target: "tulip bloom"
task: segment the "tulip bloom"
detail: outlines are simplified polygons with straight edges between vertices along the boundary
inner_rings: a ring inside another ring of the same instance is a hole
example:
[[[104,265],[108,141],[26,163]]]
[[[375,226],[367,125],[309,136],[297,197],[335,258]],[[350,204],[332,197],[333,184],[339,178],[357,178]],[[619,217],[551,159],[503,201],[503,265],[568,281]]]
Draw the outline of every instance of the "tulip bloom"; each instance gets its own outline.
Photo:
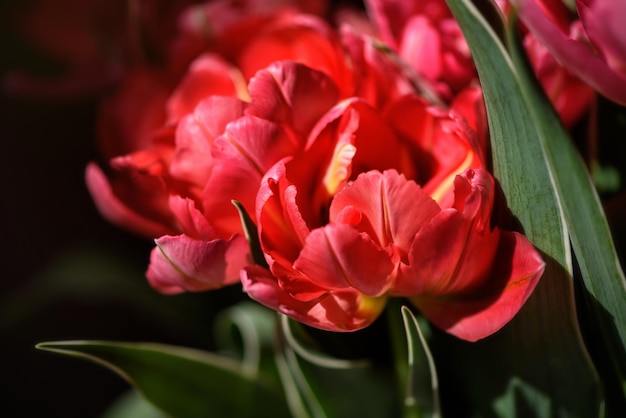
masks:
[[[575,0],[579,18],[571,22],[564,5],[559,1],[515,0],[511,2],[518,6],[520,15],[525,25],[550,52],[558,62],[603,95],[619,104],[626,105],[626,32],[623,25],[623,19],[626,14],[626,0],[605,1],[597,0]]]
[[[462,118],[456,118],[455,113],[434,109],[414,96],[381,114],[362,101],[355,99],[340,103],[323,116],[313,129],[303,153],[282,159],[264,177],[257,197],[256,214],[261,245],[268,267],[247,266],[241,276],[244,289],[255,300],[311,326],[332,331],[351,331],[366,327],[379,316],[388,297],[408,297],[436,325],[459,338],[474,341],[494,333],[512,318],[531,293],[543,271],[543,261],[527,239],[517,233],[504,231],[490,225],[495,185],[475,149],[475,139]],[[413,121],[410,130],[406,128],[408,119]]]
[[[146,276],[153,287],[166,294],[209,290],[241,281],[246,292],[256,301],[317,328],[348,332],[368,326],[380,314],[388,297],[409,297],[438,327],[471,341],[490,335],[508,322],[529,296],[543,270],[543,261],[524,236],[491,226],[494,181],[485,169],[487,154],[480,91],[473,87],[450,99],[450,108],[431,106],[416,94],[404,68],[369,36],[344,26],[339,33],[318,17],[288,12],[248,20],[240,13],[231,14],[232,26],[218,27],[208,40],[196,38],[193,24],[181,39],[196,39],[188,48],[178,43],[175,56],[182,58],[164,71],[143,68],[103,109],[103,153],[110,159],[113,170],[106,172],[94,163],[87,168],[87,183],[101,212],[116,223],[157,239]],[[254,219],[267,266],[254,265],[233,200],[238,200]],[[199,44],[207,48],[180,69]],[[223,44],[212,38],[216,33],[226,36]]]
[[[239,281],[238,269],[250,261],[237,212],[230,201],[237,200],[253,212],[259,182],[271,164],[303,147],[310,129],[320,116],[343,97],[359,95],[380,106],[409,90],[410,86],[384,56],[357,37],[347,37],[345,41],[365,72],[362,76],[355,71],[339,35],[321,19],[288,10],[268,16],[246,15],[237,10],[234,26],[223,29],[224,43],[210,39],[221,49],[226,44],[236,46],[225,55],[207,51],[194,58],[183,75],[177,78],[180,62],[160,71],[151,68],[138,70],[130,75],[117,93],[104,104],[100,121],[103,156],[110,159],[113,170],[103,171],[95,162],[89,165],[86,172],[87,184],[101,213],[116,224],[157,240],[147,275],[151,284],[161,292],[203,291]],[[318,71],[308,74],[316,80],[300,77],[295,85],[279,84],[284,91],[276,91],[277,84],[292,78],[290,73],[257,71],[276,60],[289,60],[302,63]],[[285,94],[293,97],[290,108],[278,113],[265,111],[263,104],[271,100],[282,101]],[[178,42],[175,56],[181,59],[196,48],[196,43],[185,49]],[[311,103],[308,88],[313,88],[322,95]],[[192,28],[187,28],[182,39],[188,39]],[[217,7],[217,2],[206,6]]]

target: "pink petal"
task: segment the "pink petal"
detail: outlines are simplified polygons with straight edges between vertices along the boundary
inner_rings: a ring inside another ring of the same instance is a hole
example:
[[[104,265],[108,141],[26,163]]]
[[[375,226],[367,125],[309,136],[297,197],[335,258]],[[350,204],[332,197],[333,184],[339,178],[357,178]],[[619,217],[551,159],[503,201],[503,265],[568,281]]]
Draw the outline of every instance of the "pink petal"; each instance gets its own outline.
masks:
[[[441,77],[444,70],[443,65],[443,54],[441,42],[441,35],[438,31],[425,16],[418,15],[410,19],[404,28],[402,35],[401,47],[399,54],[416,72],[431,81],[437,80]]]
[[[454,208],[444,210],[416,233],[408,258],[408,264],[401,265],[394,293],[405,296],[418,295],[424,293],[432,295],[441,295],[468,292],[482,285],[488,274],[498,246],[499,230],[491,231],[490,219],[493,197],[493,180],[485,170],[469,170],[462,176],[457,176],[455,183],[455,201]]]
[[[313,173],[319,173],[320,177],[316,184],[316,189],[311,200],[314,207],[326,206],[332,197],[357,173],[373,170],[397,169],[410,179],[417,176],[415,165],[411,159],[410,150],[403,144],[380,114],[368,104],[359,99],[354,98],[341,102],[322,117],[309,136],[306,149],[307,153],[304,159],[315,162],[312,166]],[[299,161],[291,164],[306,164]]]
[[[344,289],[352,287],[367,295],[377,296],[385,292],[389,284],[390,275],[394,267],[388,254],[365,235],[360,234],[348,225],[340,224],[330,224],[312,231],[307,238],[304,247],[294,265],[294,269],[302,273],[318,286],[330,289]]]
[[[200,101],[193,112],[194,117],[210,143],[213,144],[216,138],[223,134],[228,124],[232,121],[242,116],[247,104],[238,98],[223,96],[210,96]]]
[[[610,67],[618,72],[626,73],[626,32],[623,25],[626,14],[626,0],[614,0],[610,1],[602,0],[576,0],[576,6],[585,31],[594,46],[601,54]]]
[[[398,278],[393,290],[394,294],[404,296],[426,294],[442,296],[452,293],[469,291],[480,285],[485,281],[498,246],[498,234],[489,234],[486,238],[481,240],[473,238],[472,221],[453,209],[446,209],[418,232],[408,257],[408,264],[401,264]]]
[[[396,295],[408,297],[423,294],[427,288],[434,288],[438,285],[445,287],[452,278],[460,257],[465,247],[465,239],[469,226],[464,220],[461,214],[449,209],[445,209],[428,224],[424,226],[415,238],[409,254],[407,263],[401,263],[395,285],[392,292]]]
[[[486,110],[482,93],[482,88],[479,86],[469,86],[457,94],[454,98],[451,104],[452,111],[462,116],[476,134],[477,142],[474,147],[478,155],[478,158],[486,164],[489,147],[489,137]]]
[[[246,239],[241,235],[236,235],[228,240],[199,241],[184,235],[164,236],[155,241],[157,247],[152,250],[149,268],[146,275],[151,285],[158,290],[164,293],[171,294],[187,291],[196,292],[214,289],[235,283],[239,280],[239,270],[250,263],[249,248]]]
[[[422,227],[440,211],[438,205],[415,182],[406,180],[404,176],[393,170],[388,170],[383,173],[372,171],[360,175],[352,184],[347,186],[335,196],[330,209],[330,219],[335,220],[346,206],[350,206],[360,211],[363,215],[363,221],[356,227],[360,231],[365,232],[378,242],[383,248],[392,243],[406,254],[409,250],[416,234]]]
[[[142,212],[138,212],[133,210],[117,197],[104,173],[95,163],[89,163],[86,168],[85,175],[86,184],[89,191],[95,204],[102,216],[114,224],[144,236],[152,238],[158,236],[177,232],[166,222],[159,222],[144,216]]]
[[[178,123],[176,133],[176,152],[169,168],[169,171],[172,177],[178,180],[189,184],[193,187],[199,187],[203,186],[210,173],[212,165],[211,145],[202,128],[192,114],[183,117]]]
[[[383,109],[391,102],[405,95],[414,93],[414,88],[407,76],[405,69],[398,65],[397,60],[380,46],[380,41],[375,38],[358,33],[356,28],[344,25],[341,29],[342,40],[353,64],[355,79],[353,97],[358,97],[377,109]]]
[[[518,312],[531,294],[543,272],[545,266],[539,254],[525,237],[516,233],[502,232],[500,240],[500,244],[495,257],[496,262],[486,284],[472,293],[448,294],[441,298],[429,296],[419,297],[411,299],[431,322],[447,332],[467,341],[476,341],[495,333],[510,321]]]
[[[266,120],[251,116],[244,116],[226,126],[226,133],[217,139],[213,150],[214,162],[210,176],[205,186],[203,197],[203,210],[211,224],[222,237],[226,237],[233,233],[241,230],[239,216],[232,204],[231,200],[237,200],[251,213],[256,213],[255,201],[260,182],[267,170],[280,159],[294,151],[293,144],[289,135],[281,126]]]
[[[223,134],[228,123],[242,116],[245,106],[242,101],[233,97],[211,96],[202,100],[196,107],[193,113],[183,117],[178,124],[176,132],[176,151],[170,166],[170,173],[173,177],[190,185],[193,191],[201,190],[207,181],[213,164],[212,147],[217,137]]]
[[[626,105],[626,73],[617,71],[612,68],[599,56],[594,53],[588,46],[577,40],[572,39],[564,34],[537,3],[537,0],[513,0],[520,8],[520,15],[528,28],[551,53],[559,63],[606,97],[622,105]]]
[[[419,183],[423,185],[423,189],[443,207],[449,207],[452,199],[453,183],[456,175],[469,168],[485,167],[480,156],[484,153],[477,149],[480,145],[473,131],[465,120],[455,111],[447,111],[427,105],[422,99],[414,95],[405,97],[395,102],[386,113],[387,118],[397,134],[411,144],[414,160],[419,167]]]
[[[216,232],[208,222],[203,214],[196,208],[196,204],[193,200],[176,195],[172,195],[169,199],[169,205],[172,212],[176,217],[181,226],[183,233],[191,238],[199,240],[208,241],[219,238]]]

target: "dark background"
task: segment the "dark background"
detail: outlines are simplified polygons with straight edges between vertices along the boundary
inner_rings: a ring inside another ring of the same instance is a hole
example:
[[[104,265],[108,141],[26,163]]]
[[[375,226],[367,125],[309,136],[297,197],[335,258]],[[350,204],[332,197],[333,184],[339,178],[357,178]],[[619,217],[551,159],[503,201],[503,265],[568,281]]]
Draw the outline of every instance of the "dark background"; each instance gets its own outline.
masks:
[[[119,396],[130,388],[128,384],[108,370],[84,361],[37,350],[34,345],[43,341],[74,339],[89,339],[161,342],[213,349],[212,320],[220,308],[244,297],[238,286],[210,293],[164,296],[152,291],[144,277],[152,243],[108,224],[96,211],[84,183],[85,164],[98,158],[94,128],[99,99],[105,91],[97,90],[81,94],[32,95],[7,91],[3,85],[0,89],[0,177],[1,181],[0,232],[0,417],[97,417]],[[0,81],[11,70],[19,69],[53,77],[65,71],[63,65],[38,50],[15,30],[15,7],[25,7],[30,1],[0,1]]]

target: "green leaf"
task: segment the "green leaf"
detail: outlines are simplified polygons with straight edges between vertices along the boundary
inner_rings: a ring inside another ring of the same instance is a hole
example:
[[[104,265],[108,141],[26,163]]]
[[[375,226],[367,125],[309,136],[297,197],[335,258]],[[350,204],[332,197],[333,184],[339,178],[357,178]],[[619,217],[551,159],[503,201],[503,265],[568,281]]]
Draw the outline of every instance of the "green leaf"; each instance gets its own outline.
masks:
[[[279,388],[273,387],[265,382],[262,375],[251,376],[244,373],[239,363],[229,358],[194,349],[151,343],[130,343],[99,341],[63,341],[39,343],[36,348],[91,360],[112,370],[133,385],[148,401],[170,415],[183,418],[199,418],[232,416],[241,417],[289,417],[285,403]]]
[[[474,345],[454,343],[448,355],[452,365],[462,364],[474,371],[472,383],[458,382],[472,397],[467,401],[487,416],[598,416],[601,405],[600,387],[596,372],[581,338],[574,301],[571,252],[569,245],[569,225],[565,225],[562,197],[556,184],[554,169],[549,163],[541,136],[545,133],[526,99],[525,85],[506,50],[484,16],[498,17],[491,2],[475,1],[485,9],[482,14],[470,0],[446,0],[460,25],[474,57],[483,89],[490,127],[495,175],[502,189],[508,206],[523,228],[524,232],[542,253],[546,264],[546,271],[533,295],[514,320],[496,335]],[[501,20],[496,20],[497,28],[502,26]],[[570,194],[578,193],[578,189],[570,189]],[[503,412],[502,405],[509,405]]]
[[[620,403],[622,407],[626,407],[626,280],[613,241],[610,229],[592,178],[569,136],[563,128],[557,115],[546,98],[537,87],[536,80],[529,71],[526,58],[520,45],[516,38],[509,36],[509,43],[513,59],[520,75],[520,81],[526,102],[536,124],[539,139],[545,151],[547,162],[554,180],[554,185],[562,206],[574,252],[583,279],[584,287],[589,304],[592,326],[599,331],[595,335],[603,340],[600,356],[609,356],[612,367],[622,387]]]
[[[405,417],[427,417],[438,418],[442,417],[439,396],[439,386],[437,373],[434,360],[418,320],[408,307],[402,305],[401,310],[407,341],[408,367],[406,390],[404,402]]]

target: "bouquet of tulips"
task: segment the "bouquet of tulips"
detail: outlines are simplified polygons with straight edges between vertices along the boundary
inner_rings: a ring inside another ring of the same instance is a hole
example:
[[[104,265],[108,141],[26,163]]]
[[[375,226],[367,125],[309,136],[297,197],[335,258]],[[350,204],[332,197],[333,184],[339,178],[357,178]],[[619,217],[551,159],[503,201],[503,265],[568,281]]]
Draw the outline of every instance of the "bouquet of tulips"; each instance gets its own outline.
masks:
[[[222,331],[220,351],[145,342],[57,341],[39,343],[38,348],[87,358],[112,369],[137,389],[131,406],[152,417],[348,417],[514,417],[617,417],[626,411],[626,282],[612,238],[597,152],[603,138],[597,122],[603,108],[626,117],[626,0],[372,0],[339,4],[316,0],[215,0],[204,2],[180,2],[161,18],[176,23],[166,37],[159,31],[160,19],[138,19],[143,46],[151,50],[121,68],[101,69],[112,87],[101,102],[97,127],[102,160],[89,163],[84,177],[93,201],[106,220],[155,242],[145,276],[155,291],[170,295],[240,286],[242,302],[223,308],[219,322],[206,325]],[[158,1],[134,1],[139,17]],[[86,91],[95,87],[77,76],[73,88]],[[128,417],[130,405],[115,415]]]

